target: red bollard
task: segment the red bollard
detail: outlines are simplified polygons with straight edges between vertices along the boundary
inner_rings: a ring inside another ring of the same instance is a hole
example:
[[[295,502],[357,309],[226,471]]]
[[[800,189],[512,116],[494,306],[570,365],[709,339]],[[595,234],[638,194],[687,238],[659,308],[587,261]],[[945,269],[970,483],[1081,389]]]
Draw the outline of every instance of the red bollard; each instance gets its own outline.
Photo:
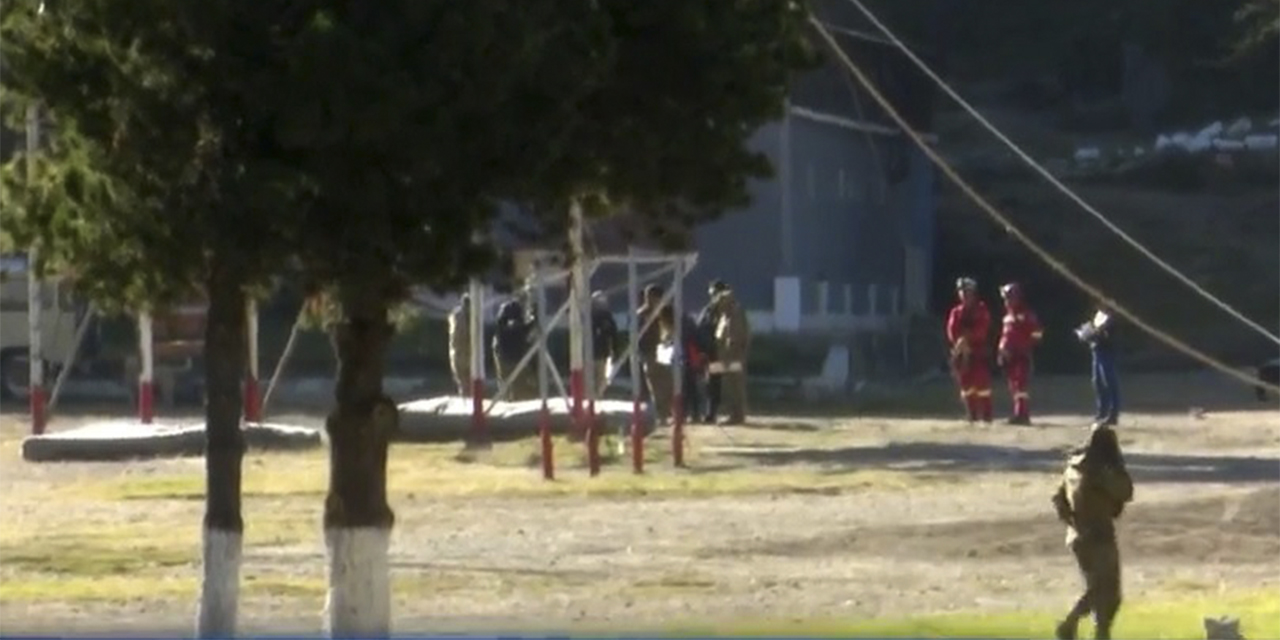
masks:
[[[472,380],[472,398],[473,402],[472,415],[472,431],[471,438],[474,444],[481,444],[487,442],[487,428],[484,409],[484,380],[477,378]]]
[[[244,390],[244,418],[247,423],[261,423],[262,419],[262,405],[258,382],[253,376],[247,376],[245,381]]]
[[[31,383],[29,390],[29,406],[32,422],[32,433],[35,435],[41,435],[45,433],[47,422],[47,401],[45,392],[42,384],[36,383]]]
[[[587,409],[586,437],[588,450],[588,463],[590,475],[593,477],[599,475],[601,468],[601,463],[599,449],[599,430],[595,420],[594,411],[594,402]]]
[[[140,420],[142,424],[152,424],[154,416],[154,384],[150,381],[144,381],[139,383],[138,409]]]
[[[683,399],[682,394],[677,393],[673,397],[673,431],[672,435],[673,459],[674,466],[680,467],[684,466],[684,417]]]
[[[547,401],[544,397],[542,403],[540,417],[539,432],[541,444],[542,458],[542,465],[543,475],[545,480],[554,480],[554,461],[553,444],[551,436],[551,419]]]
[[[634,399],[630,433],[633,470],[636,474],[643,474],[644,458],[643,448],[644,444],[644,437],[641,424],[641,404],[639,400]]]

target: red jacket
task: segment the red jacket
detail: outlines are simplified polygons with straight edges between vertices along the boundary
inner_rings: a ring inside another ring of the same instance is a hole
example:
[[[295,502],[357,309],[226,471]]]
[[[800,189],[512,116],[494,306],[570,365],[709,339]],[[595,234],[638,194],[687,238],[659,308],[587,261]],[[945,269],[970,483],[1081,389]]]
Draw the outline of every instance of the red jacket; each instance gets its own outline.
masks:
[[[953,347],[963,337],[971,352],[979,353],[984,350],[990,329],[991,320],[989,312],[984,302],[977,300],[968,309],[962,302],[951,308],[946,325],[947,340]]]
[[[1018,354],[1027,354],[1040,341],[1042,334],[1042,327],[1033,311],[1024,305],[1018,304],[1007,307],[1002,323],[1002,330],[998,349],[1003,352]]]

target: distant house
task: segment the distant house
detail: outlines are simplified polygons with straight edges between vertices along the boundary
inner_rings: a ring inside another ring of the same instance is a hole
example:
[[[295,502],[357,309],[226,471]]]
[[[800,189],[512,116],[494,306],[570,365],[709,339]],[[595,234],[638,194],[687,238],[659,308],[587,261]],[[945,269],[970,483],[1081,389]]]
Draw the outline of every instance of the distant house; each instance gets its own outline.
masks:
[[[886,327],[910,315],[928,313],[934,234],[933,164],[860,87],[838,58],[828,53],[826,65],[798,79],[792,88],[786,117],[756,133],[751,145],[769,155],[776,169],[776,178],[752,185],[753,204],[696,230],[697,267],[687,280],[686,302],[697,307],[705,302],[707,283],[716,278],[726,279],[749,312],[756,332],[823,333]],[[814,8],[852,60],[874,76],[874,81],[919,132],[931,131],[933,95],[932,85],[894,45],[869,34],[873,31],[844,0],[817,1]]]

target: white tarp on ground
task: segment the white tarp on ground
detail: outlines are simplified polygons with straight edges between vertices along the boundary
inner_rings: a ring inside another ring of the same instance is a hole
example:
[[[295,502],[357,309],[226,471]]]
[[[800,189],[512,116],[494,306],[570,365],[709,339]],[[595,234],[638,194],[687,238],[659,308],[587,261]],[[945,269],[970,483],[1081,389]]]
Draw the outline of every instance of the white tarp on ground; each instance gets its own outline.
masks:
[[[104,461],[164,457],[203,456],[205,448],[205,426],[203,422],[159,423],[145,425],[134,419],[93,423],[76,429],[25,438],[22,444],[22,455],[25,460],[33,462],[56,461]],[[244,436],[249,450],[298,450],[322,447],[322,435],[317,429],[268,423],[244,425]]]
[[[441,396],[399,404],[401,434],[396,439],[413,442],[446,442],[467,440],[472,434],[472,399],[458,396]],[[486,417],[485,426],[489,438],[496,441],[533,437],[539,433],[542,401],[536,399],[516,402],[497,402]],[[632,402],[628,400],[606,400],[596,400],[595,415],[605,434],[616,434],[632,423]],[[552,433],[566,433],[569,422],[568,406],[564,398],[552,398],[548,403]],[[641,427],[646,435],[652,433],[654,424],[651,412],[644,406],[640,415]],[[492,402],[485,400],[485,408]]]

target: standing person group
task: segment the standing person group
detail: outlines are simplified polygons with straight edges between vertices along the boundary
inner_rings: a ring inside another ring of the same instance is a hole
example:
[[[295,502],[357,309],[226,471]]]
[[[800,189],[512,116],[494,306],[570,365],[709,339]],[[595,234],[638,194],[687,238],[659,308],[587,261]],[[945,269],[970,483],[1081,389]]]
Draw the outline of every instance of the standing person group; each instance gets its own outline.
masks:
[[[945,326],[951,369],[971,423],[980,420],[989,424],[992,420],[991,363],[987,345],[992,315],[978,294],[977,282],[973,278],[961,277],[955,282],[959,301],[950,309]],[[1015,425],[1030,425],[1030,382],[1033,369],[1033,351],[1043,338],[1043,327],[1028,303],[1022,287],[1017,283],[1007,283],[1000,288],[1003,311],[994,360],[1004,373],[1013,407],[1007,423]],[[1115,322],[1105,305],[1099,304],[1092,318],[1074,330],[1077,337],[1090,348],[1092,356],[1092,378],[1097,404],[1094,424],[1117,426],[1119,419],[1119,388],[1115,362]]]
[[[645,287],[636,313],[641,332],[637,339],[642,376],[641,399],[649,403],[659,424],[667,424],[674,412],[673,366],[682,367],[683,414],[691,422],[715,423],[723,406],[725,415],[720,424],[744,424],[747,415],[746,367],[752,332],[745,312],[726,283],[715,279],[708,289],[709,301],[696,318],[687,314],[680,320],[681,347],[672,363],[659,360],[659,346],[670,345],[677,332],[673,306],[662,303],[663,289],[654,283]],[[501,379],[508,377],[537,337],[537,320],[524,295],[510,299],[499,308],[491,346],[496,375]],[[591,298],[593,378],[597,396],[608,386],[610,366],[618,352],[620,333],[603,292],[595,291]],[[465,293],[449,315],[449,358],[458,393],[465,398],[471,396],[470,337],[470,299]],[[510,384],[509,397],[515,401],[538,397],[535,369],[528,366]]]
[[[679,366],[682,371],[683,414],[692,422],[716,423],[723,399],[726,416],[719,424],[737,425],[746,423],[746,367],[750,345],[750,326],[745,313],[727,284],[715,279],[708,289],[709,301],[695,320],[688,315],[680,319],[681,347],[677,360],[666,364],[658,359],[658,345],[669,345],[674,337],[676,320],[672,307],[660,304],[664,293],[656,284],[645,287],[643,304],[637,311],[640,327],[653,318],[654,322],[640,335],[639,343],[648,396],[659,424],[665,424],[672,414],[674,396],[672,367]]]

